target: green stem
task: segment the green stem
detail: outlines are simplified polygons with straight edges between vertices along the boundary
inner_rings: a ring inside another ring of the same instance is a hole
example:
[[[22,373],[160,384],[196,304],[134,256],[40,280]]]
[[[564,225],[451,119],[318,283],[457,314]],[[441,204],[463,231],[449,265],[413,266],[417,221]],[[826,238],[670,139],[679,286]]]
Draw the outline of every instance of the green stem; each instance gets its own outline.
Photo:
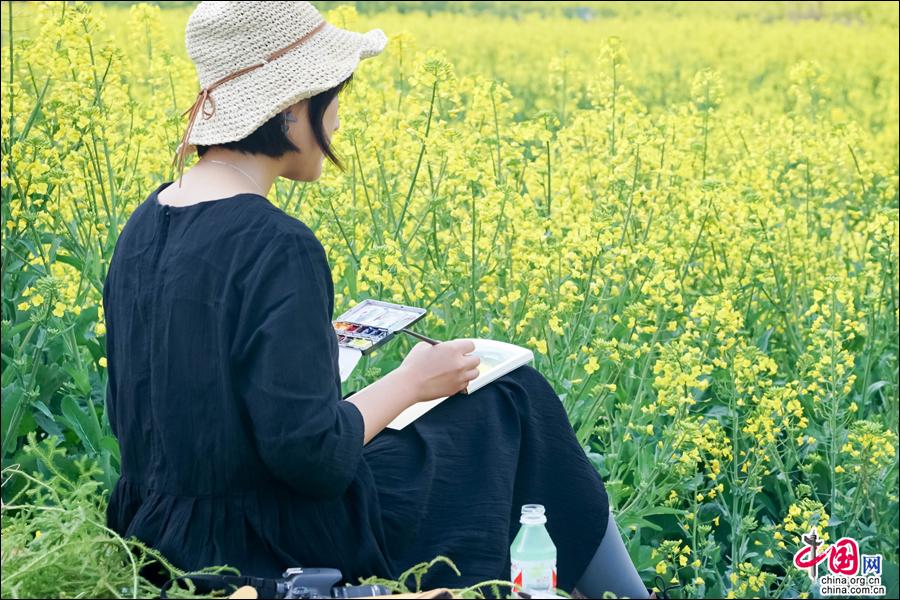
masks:
[[[477,338],[479,334],[477,328],[476,291],[476,238],[477,234],[476,223],[476,198],[474,190],[472,188],[471,201],[471,239],[470,262],[470,294],[472,318],[472,337]]]
[[[421,145],[417,162],[404,203],[404,205],[392,236],[396,239],[403,222],[404,217],[411,200],[418,174],[427,145],[426,141],[430,131],[430,126],[433,114],[438,83],[436,80],[433,85],[431,98],[425,133]]]

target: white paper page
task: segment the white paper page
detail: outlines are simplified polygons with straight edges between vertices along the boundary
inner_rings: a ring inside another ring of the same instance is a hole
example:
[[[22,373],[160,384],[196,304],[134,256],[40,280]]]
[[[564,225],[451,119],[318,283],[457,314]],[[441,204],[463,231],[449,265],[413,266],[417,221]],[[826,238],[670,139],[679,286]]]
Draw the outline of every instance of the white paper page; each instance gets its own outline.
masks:
[[[348,379],[350,375],[362,357],[362,352],[354,348],[348,348],[343,346],[339,346],[339,365],[341,381],[344,382]]]
[[[419,402],[407,408],[386,426],[389,428],[398,430],[402,429],[407,425],[444,400],[449,397],[443,397],[423,402]]]

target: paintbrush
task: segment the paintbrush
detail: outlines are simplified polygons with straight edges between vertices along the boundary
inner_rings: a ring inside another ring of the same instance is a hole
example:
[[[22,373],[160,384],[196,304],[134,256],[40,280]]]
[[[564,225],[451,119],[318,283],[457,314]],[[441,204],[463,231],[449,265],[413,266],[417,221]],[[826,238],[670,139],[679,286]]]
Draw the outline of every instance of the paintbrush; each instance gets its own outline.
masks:
[[[441,343],[439,340],[432,339],[407,329],[401,329],[397,331],[400,331],[406,333],[412,336],[434,345]]]

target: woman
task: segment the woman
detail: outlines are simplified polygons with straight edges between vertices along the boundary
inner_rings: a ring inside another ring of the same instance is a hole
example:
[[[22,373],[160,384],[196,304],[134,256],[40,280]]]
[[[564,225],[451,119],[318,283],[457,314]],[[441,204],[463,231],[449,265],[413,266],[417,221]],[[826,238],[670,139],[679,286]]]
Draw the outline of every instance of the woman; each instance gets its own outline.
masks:
[[[526,503],[544,503],[549,519],[547,527],[558,548],[558,587],[596,597],[608,590],[634,597],[647,596],[612,521],[604,485],[579,446],[557,394],[539,372],[525,365],[472,394],[451,397],[400,432],[385,426],[411,404],[457,393],[478,375],[473,343],[463,340],[414,345],[400,367],[344,401],[341,395],[331,273],[322,245],[306,225],[266,200],[276,177],[312,182],[320,176],[324,156],[339,165],[328,144],[339,126],[338,95],[361,60],[381,53],[387,41],[380,29],[361,34],[332,27],[308,2],[200,2],[187,24],[186,44],[202,85],[181,144],[179,172],[189,145],[195,147],[201,159],[175,182],[162,183],[131,215],[118,240],[104,286],[109,382],[107,399],[109,420],[121,447],[121,474],[108,505],[108,524],[121,535],[139,537],[185,570],[226,563],[251,576],[278,577],[289,566],[339,567],[348,583],[372,575],[395,579],[404,569],[440,554],[450,557],[462,572],[461,578],[440,562],[424,576],[423,586],[460,587],[490,578],[509,578],[509,546],[519,527],[519,508]]]

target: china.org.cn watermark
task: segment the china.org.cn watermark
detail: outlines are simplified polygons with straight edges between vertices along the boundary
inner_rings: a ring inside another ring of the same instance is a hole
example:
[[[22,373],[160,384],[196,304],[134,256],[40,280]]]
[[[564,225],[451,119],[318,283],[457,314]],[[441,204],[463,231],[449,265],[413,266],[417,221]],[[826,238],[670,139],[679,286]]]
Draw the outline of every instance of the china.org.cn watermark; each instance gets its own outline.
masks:
[[[814,586],[818,584],[820,596],[885,596],[886,589],[881,580],[882,572],[882,554],[868,555],[859,553],[859,545],[854,538],[844,537],[820,551],[826,542],[818,536],[817,527],[812,527],[809,532],[801,537],[803,545],[794,555],[793,562],[797,568],[806,570]],[[827,566],[827,572],[819,573],[819,565],[824,562]]]

